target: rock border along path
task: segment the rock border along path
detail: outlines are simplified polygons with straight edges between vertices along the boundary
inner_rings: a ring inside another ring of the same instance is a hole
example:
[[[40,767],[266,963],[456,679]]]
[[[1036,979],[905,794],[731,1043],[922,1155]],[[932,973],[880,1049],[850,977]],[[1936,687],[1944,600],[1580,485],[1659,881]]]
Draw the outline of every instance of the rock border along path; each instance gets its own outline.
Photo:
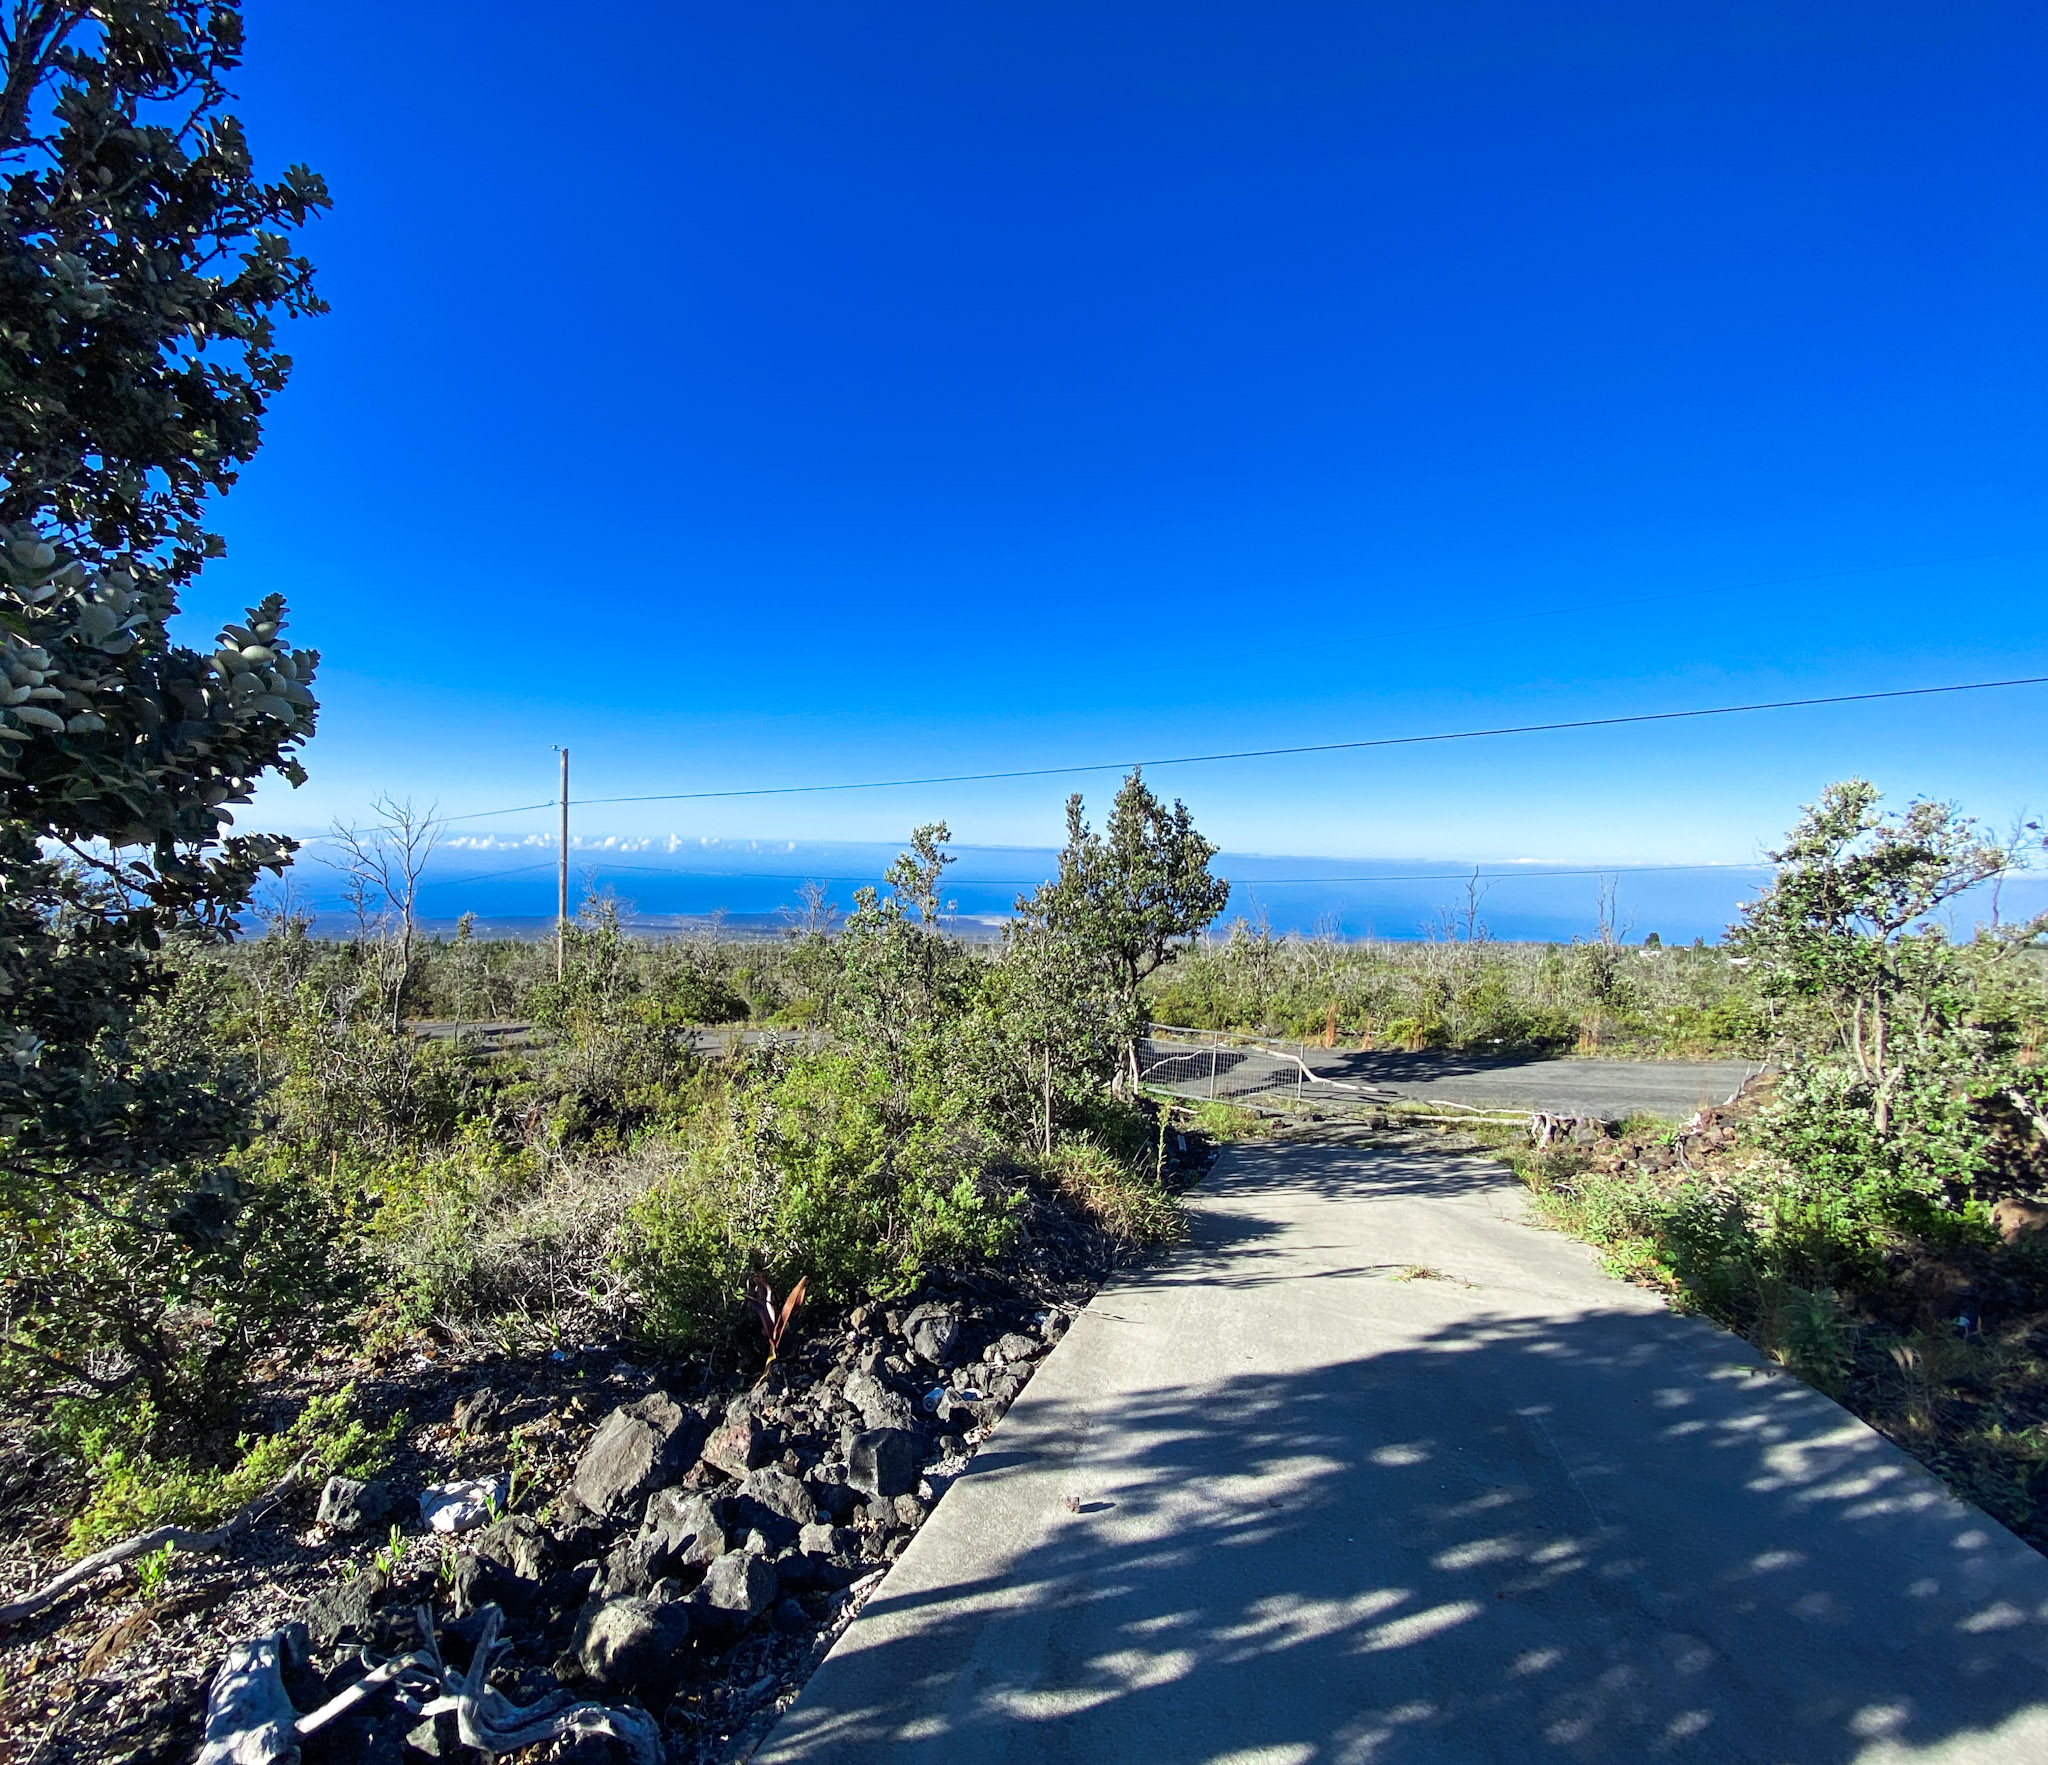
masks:
[[[1053,1762],[1659,1760],[2032,1762],[2048,1757],[2048,1563],[1828,1399],[1771,1368],[1745,1343],[1600,1273],[1586,1248],[1530,1224],[1522,1191],[1493,1164],[1444,1154],[1315,1145],[1234,1146],[1192,1200],[1192,1239],[1160,1264],[1102,1290],[757,1753],[761,1765],[1049,1765]]]

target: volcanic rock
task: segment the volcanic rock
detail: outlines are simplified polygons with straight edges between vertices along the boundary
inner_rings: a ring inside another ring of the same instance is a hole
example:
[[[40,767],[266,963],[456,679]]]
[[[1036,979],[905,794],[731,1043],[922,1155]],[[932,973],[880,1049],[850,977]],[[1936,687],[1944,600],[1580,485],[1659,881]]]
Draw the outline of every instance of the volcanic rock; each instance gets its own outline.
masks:
[[[954,1309],[929,1301],[915,1308],[904,1321],[903,1332],[914,1357],[936,1366],[947,1364],[959,1337],[961,1324]]]
[[[904,1428],[873,1428],[857,1436],[849,1447],[846,1479],[852,1488],[870,1495],[892,1496],[913,1492],[919,1479],[918,1451],[915,1436]]]
[[[601,1515],[614,1515],[651,1490],[675,1479],[695,1456],[704,1439],[705,1421],[697,1411],[673,1402],[665,1393],[656,1393],[631,1405],[619,1407],[608,1415],[579,1460],[571,1484],[571,1493],[584,1508]]]
[[[869,1429],[908,1429],[914,1423],[914,1412],[909,1402],[886,1387],[871,1372],[857,1371],[847,1379],[843,1392],[844,1399],[859,1411],[864,1426]]]
[[[321,1493],[316,1517],[319,1524],[344,1533],[355,1533],[375,1525],[387,1517],[397,1504],[396,1492],[382,1480],[363,1482],[338,1475],[330,1476]]]

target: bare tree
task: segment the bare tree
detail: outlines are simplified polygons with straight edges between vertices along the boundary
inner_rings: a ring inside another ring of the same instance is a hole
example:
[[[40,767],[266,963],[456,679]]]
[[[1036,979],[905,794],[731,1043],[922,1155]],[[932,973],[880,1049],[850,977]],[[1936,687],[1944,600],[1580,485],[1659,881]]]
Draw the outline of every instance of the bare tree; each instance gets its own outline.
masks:
[[[2041,822],[2033,817],[2023,808],[2013,816],[2003,844],[2004,864],[1992,879],[1990,923],[1994,933],[2001,928],[2001,905],[2004,882],[2010,874],[2028,869],[2033,849],[2040,842]]]
[[[1479,916],[1479,907],[1492,885],[1489,881],[1482,886],[1480,871],[1476,865],[1464,888],[1465,904],[1462,913],[1463,940],[1469,944],[1490,941],[1490,932]]]
[[[1596,937],[1601,945],[1610,947],[1627,942],[1636,922],[1632,912],[1625,920],[1620,918],[1618,895],[1618,876],[1602,875],[1598,883],[1596,918]]]
[[[335,821],[331,834],[342,856],[328,862],[342,874],[344,896],[356,921],[358,942],[375,960],[382,1009],[387,1012],[391,1034],[401,1033],[405,1000],[416,962],[419,940],[418,895],[422,874],[445,826],[432,804],[422,812],[409,798],[401,802],[383,793],[372,803],[372,824],[366,829]]]
[[[787,923],[789,936],[799,939],[828,936],[841,917],[839,905],[828,898],[827,883],[818,879],[805,879],[796,890],[797,906],[780,908],[779,912]]]

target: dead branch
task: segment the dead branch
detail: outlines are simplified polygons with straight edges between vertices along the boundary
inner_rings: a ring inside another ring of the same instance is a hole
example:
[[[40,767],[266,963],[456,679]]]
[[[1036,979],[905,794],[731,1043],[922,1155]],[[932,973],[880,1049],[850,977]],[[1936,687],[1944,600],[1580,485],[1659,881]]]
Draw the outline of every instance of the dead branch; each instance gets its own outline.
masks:
[[[516,1705],[487,1683],[495,1660],[511,1646],[498,1640],[503,1610],[489,1603],[479,1609],[480,1629],[468,1672],[453,1671],[441,1656],[429,1607],[415,1608],[423,1646],[413,1653],[374,1665],[364,1652],[365,1676],[314,1711],[299,1717],[290,1704],[280,1677],[286,1632],[235,1645],[224,1660],[210,1691],[205,1744],[197,1765],[285,1765],[298,1757],[298,1744],[387,1687],[407,1713],[422,1717],[454,1713],[462,1745],[496,1758],[569,1735],[602,1734],[624,1744],[635,1765],[660,1765],[663,1756],[659,1728],[645,1711],[570,1700],[570,1694],[558,1689],[530,1705]]]
[[[502,1612],[494,1603],[480,1608],[481,1628],[467,1675],[442,1668],[441,1679],[449,1694],[442,1707],[453,1707],[462,1743],[494,1757],[543,1743],[567,1734],[604,1734],[624,1744],[636,1765],[660,1765],[663,1753],[659,1730],[652,1717],[642,1711],[583,1702],[563,1707],[560,1692],[529,1706],[516,1706],[487,1684],[494,1657],[508,1646],[497,1641]],[[431,1616],[421,1613],[431,1636]]]
[[[285,1495],[298,1480],[313,1456],[310,1452],[299,1459],[280,1479],[244,1506],[219,1527],[199,1533],[177,1525],[167,1525],[131,1537],[90,1556],[52,1579],[48,1584],[0,1608],[0,1626],[15,1623],[32,1616],[97,1574],[170,1544],[181,1551],[205,1555],[216,1554]]]

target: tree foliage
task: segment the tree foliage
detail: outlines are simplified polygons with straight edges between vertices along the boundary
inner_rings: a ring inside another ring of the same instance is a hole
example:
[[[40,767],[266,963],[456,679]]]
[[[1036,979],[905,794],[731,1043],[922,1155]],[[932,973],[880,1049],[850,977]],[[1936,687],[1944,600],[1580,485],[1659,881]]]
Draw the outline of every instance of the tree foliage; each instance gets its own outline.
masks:
[[[297,1248],[305,1193],[268,1188],[231,1163],[248,1134],[252,1093],[235,1064],[208,1061],[209,1039],[164,1035],[178,985],[164,943],[230,936],[258,878],[289,862],[290,841],[227,830],[266,772],[302,782],[296,751],[314,731],[316,655],[286,641],[284,602],[270,595],[203,651],[174,640],[178,589],[219,546],[199,525],[204,504],[256,450],[263,411],[291,366],[275,344],[277,317],[318,311],[309,269],[282,232],[326,205],[324,187],[300,167],[272,185],[257,180],[240,127],[222,109],[242,41],[238,6],[189,0],[15,0],[0,33],[0,867],[0,1359],[20,1389],[147,1390],[160,1417],[230,1384],[235,1355],[288,1309],[294,1271],[309,1276],[323,1259]]]
[[[1218,848],[1199,834],[1186,807],[1177,801],[1169,808],[1150,790],[1135,767],[1117,793],[1105,831],[1097,835],[1086,822],[1082,796],[1075,794],[1067,801],[1067,835],[1058,876],[1016,904],[1028,927],[1085,976],[1099,975],[1105,1021],[1127,1050],[1133,1048],[1143,1022],[1141,984],[1219,916],[1229,901],[1229,883],[1207,869]]]
[[[1771,858],[1778,868],[1771,883],[1731,933],[1731,942],[1757,965],[1762,996],[1784,1006],[1816,1028],[1868,1090],[1876,1135],[1888,1133],[1894,1097],[1916,1061],[1933,1059],[1944,1037],[1955,1032],[1968,1008],[1969,990],[1943,927],[1932,918],[1942,907],[2007,867],[2007,851],[1949,805],[1920,799],[1894,817],[1879,813],[1879,792],[1864,780],[1832,784]]]
[[[5,203],[0,249],[0,520],[52,522],[75,551],[93,560],[130,552],[161,556],[170,581],[184,580],[214,547],[199,525],[206,496],[227,489],[259,445],[261,417],[292,365],[276,346],[276,316],[321,311],[308,261],[292,252],[286,232],[329,204],[323,180],[297,164],[274,183],[258,179],[240,124],[223,109],[244,42],[240,7],[229,0],[16,0],[0,26],[0,201]]]
[[[2035,1149],[2000,1133],[2017,1101],[2026,1140],[2030,1075],[2008,1014],[1998,1004],[2003,972],[2040,927],[1985,929],[1968,943],[1955,940],[1941,916],[1971,889],[2010,868],[2015,853],[1949,804],[1919,799],[1888,815],[1874,786],[1855,778],[1829,786],[1772,857],[1777,873],[1730,933],[1730,942],[1753,967],[1758,994],[1772,1012],[1784,1074],[1761,1122],[1764,1139],[1790,1176],[1778,1200],[1789,1230],[1814,1245],[1849,1250],[1877,1234],[1924,1229],[1997,1191],[1997,1148],[2006,1144],[2030,1160]],[[1825,1248],[1811,1252],[1815,1269],[1827,1262]]]
[[[955,860],[943,849],[952,836],[943,821],[914,829],[909,850],[900,854],[884,875],[885,889],[861,888],[839,941],[839,973],[836,1002],[841,1029],[902,1064],[957,1019],[972,981],[972,960],[946,932],[943,920],[951,905],[943,899],[944,872]]]

